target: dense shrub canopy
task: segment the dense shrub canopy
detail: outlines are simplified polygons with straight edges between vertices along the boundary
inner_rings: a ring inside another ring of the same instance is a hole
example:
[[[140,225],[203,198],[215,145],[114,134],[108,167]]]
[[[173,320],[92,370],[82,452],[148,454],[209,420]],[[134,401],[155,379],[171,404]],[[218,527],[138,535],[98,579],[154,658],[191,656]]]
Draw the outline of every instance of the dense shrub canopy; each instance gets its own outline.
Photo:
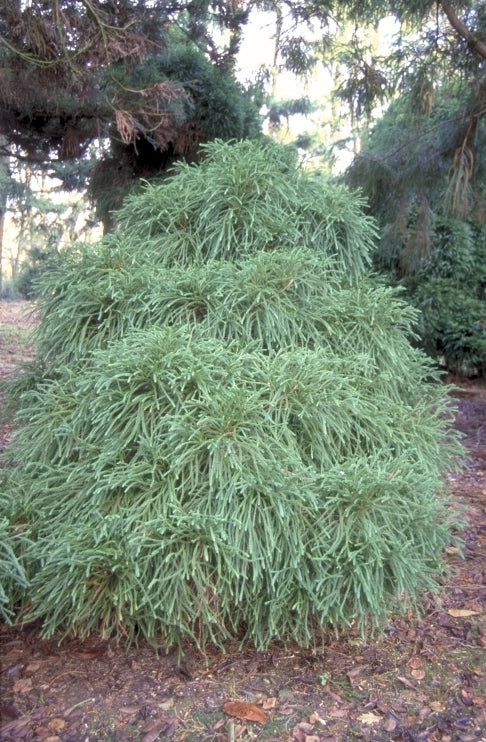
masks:
[[[300,172],[294,152],[273,144],[214,142],[205,148],[206,160],[199,166],[180,165],[170,182],[152,184],[126,202],[119,215],[121,228],[98,245],[77,245],[65,253],[64,261],[43,280],[37,370],[23,385],[18,417],[19,431],[9,453],[14,466],[6,484],[8,504],[3,509],[13,530],[22,524],[23,540],[15,551],[30,581],[30,588],[11,587],[12,601],[20,599],[20,619],[42,619],[45,635],[61,630],[83,636],[93,632],[135,638],[138,634],[170,646],[191,638],[202,646],[240,636],[264,648],[274,637],[309,644],[318,627],[376,624],[395,607],[410,605],[424,589],[434,588],[454,519],[443,493],[443,474],[453,464],[460,449],[448,426],[448,391],[435,381],[428,360],[409,343],[416,314],[392,291],[368,276],[367,267],[375,236],[374,223],[363,215],[359,199],[345,189]]]

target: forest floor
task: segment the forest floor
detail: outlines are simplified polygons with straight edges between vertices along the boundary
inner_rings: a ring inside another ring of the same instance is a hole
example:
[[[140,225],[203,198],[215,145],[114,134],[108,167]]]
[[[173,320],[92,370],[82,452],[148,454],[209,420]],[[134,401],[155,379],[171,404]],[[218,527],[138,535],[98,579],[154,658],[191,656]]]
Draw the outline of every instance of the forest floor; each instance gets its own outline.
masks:
[[[127,648],[94,636],[88,641],[40,639],[40,626],[11,627],[0,624],[0,740],[36,742],[158,742],[244,742],[251,740],[276,742],[486,742],[486,386],[482,383],[456,379],[458,412],[455,425],[463,432],[470,458],[461,474],[450,475],[450,486],[456,498],[466,506],[468,522],[462,551],[452,546],[448,552],[449,571],[440,596],[425,596],[422,615],[405,614],[392,619],[382,635],[365,641],[353,629],[339,638],[327,636],[311,651],[275,643],[265,652],[254,651],[250,646],[228,645],[224,654],[216,650],[203,655],[189,645],[181,662],[175,654],[158,653],[145,643]],[[0,379],[13,373],[17,364],[32,353],[26,303],[0,303]],[[0,454],[12,434],[11,423],[0,428]]]

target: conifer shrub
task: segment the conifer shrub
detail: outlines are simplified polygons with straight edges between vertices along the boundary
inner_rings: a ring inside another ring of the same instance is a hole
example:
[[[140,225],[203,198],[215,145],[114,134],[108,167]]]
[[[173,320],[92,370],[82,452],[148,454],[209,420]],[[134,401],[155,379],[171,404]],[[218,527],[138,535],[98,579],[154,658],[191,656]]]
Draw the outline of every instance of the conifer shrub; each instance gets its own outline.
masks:
[[[238,637],[264,649],[273,638],[310,644],[320,629],[381,624],[393,609],[416,605],[423,591],[436,589],[457,518],[445,491],[444,474],[456,466],[461,448],[451,428],[450,398],[425,355],[411,344],[416,311],[367,273],[376,234],[373,222],[363,215],[359,198],[347,190],[300,171],[293,151],[272,143],[213,143],[205,147],[205,160],[198,166],[180,164],[174,177],[160,185],[149,184],[121,208],[119,230],[96,245],[74,245],[42,280],[37,375],[35,383],[24,383],[17,416],[18,432],[8,451],[12,466],[7,478],[9,526],[21,530],[23,541],[15,556],[30,582],[17,607],[18,621],[41,619],[45,636],[61,631],[83,637],[92,632],[132,640],[141,636],[169,647],[190,639],[202,647]]]
[[[427,220],[422,219],[416,209],[410,209],[408,228],[404,232],[391,228],[385,229],[380,246],[374,255],[376,267],[386,275],[388,281],[404,287],[406,299],[419,310],[417,328],[421,346],[428,355],[449,372],[464,377],[484,376],[486,369],[486,232],[484,228],[464,219],[430,213]],[[425,221],[428,231],[421,233]]]
[[[480,143],[486,132],[481,126],[476,133],[474,177],[465,176],[465,161],[455,156],[463,112],[469,94],[458,80],[440,85],[435,100],[425,119],[411,114],[416,104],[412,90],[396,100],[373,128],[366,147],[353,161],[345,176],[346,182],[363,193],[368,200],[368,211],[379,221],[381,237],[373,257],[374,265],[388,283],[401,286],[408,301],[419,310],[417,330],[419,344],[437,364],[448,372],[463,377],[483,377],[486,373],[486,237],[483,203],[484,148]]]

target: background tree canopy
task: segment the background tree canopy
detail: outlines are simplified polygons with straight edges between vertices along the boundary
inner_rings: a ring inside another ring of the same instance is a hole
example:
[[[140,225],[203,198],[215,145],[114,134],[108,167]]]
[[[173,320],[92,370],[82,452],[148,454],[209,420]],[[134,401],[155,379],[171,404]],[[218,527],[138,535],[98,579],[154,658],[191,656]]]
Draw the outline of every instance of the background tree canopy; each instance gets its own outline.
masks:
[[[484,181],[485,41],[485,2],[310,2],[276,1],[223,3],[194,0],[187,2],[136,2],[128,0],[21,0],[0,4],[0,251],[3,214],[10,198],[25,218],[33,220],[31,203],[45,204],[11,176],[13,157],[33,170],[58,176],[67,190],[86,186],[107,231],[113,228],[112,212],[141,180],[164,176],[178,159],[197,161],[203,141],[256,138],[262,129],[258,106],[266,98],[272,134],[282,117],[310,110],[307,97],[284,101],[272,100],[267,81],[284,66],[303,76],[318,64],[326,65],[333,75],[331,130],[337,130],[343,114],[351,121],[346,137],[352,139],[356,156],[345,181],[362,189],[384,232],[374,266],[405,285],[413,302],[422,310],[420,333],[429,352],[452,372],[481,375],[486,367],[483,262]],[[273,19],[273,66],[244,88],[235,77],[238,52],[252,12],[268,12]],[[32,244],[31,262],[16,285],[30,292],[32,275],[52,264],[43,255],[55,256],[52,222],[41,219],[35,235],[49,235],[43,246]],[[379,53],[367,30],[387,17],[397,31],[388,49]],[[312,138],[301,137],[299,144],[314,147]]]
[[[28,3],[3,1],[0,6],[0,47],[2,70],[0,89],[0,127],[7,140],[7,152],[15,143],[24,156],[39,164],[85,156],[90,143],[106,136],[124,146],[135,176],[152,175],[175,156],[194,155],[200,142],[212,138],[219,127],[218,135],[240,137],[255,131],[248,96],[239,101],[233,74],[241,41],[251,13],[260,9],[274,14],[277,23],[274,38],[276,63],[302,74],[320,58],[327,64],[338,53],[343,80],[338,93],[358,117],[368,116],[376,102],[382,102],[398,91],[415,89],[417,106],[427,107],[428,92],[437,80],[452,76],[479,82],[486,49],[483,39],[484,2],[331,2],[321,3],[274,0],[222,3],[205,0],[136,2],[132,0],[32,0]],[[374,57],[362,30],[392,16],[401,24],[392,51],[384,58]],[[350,30],[344,54],[338,30],[346,25]],[[225,111],[212,97],[229,96]],[[118,147],[114,158],[123,161],[124,147]],[[305,34],[306,23],[315,31],[310,39]],[[281,21],[284,15],[289,19],[284,34]],[[483,110],[476,95],[476,114]],[[234,120],[224,122],[224,113]]]
[[[485,169],[484,149],[486,130],[482,117],[473,111],[478,101],[461,77],[444,82],[437,81],[429,91],[426,114],[415,110],[415,91],[402,95],[374,126],[362,150],[346,173],[346,183],[361,189],[367,197],[370,211],[379,220],[381,237],[378,251],[374,254],[374,264],[391,282],[403,285],[409,298],[420,311],[419,331],[424,347],[451,372],[465,376],[483,375],[486,368],[486,290]]]
[[[286,67],[303,76],[319,60],[332,67],[340,80],[335,91],[361,128],[377,107],[403,91],[412,91],[415,113],[425,113],[438,79],[462,79],[472,91],[468,102],[464,101],[463,135],[469,150],[474,151],[474,122],[483,115],[482,66],[486,54],[483,39],[484,2],[468,2],[304,2],[274,0],[222,3],[205,0],[137,2],[133,0],[4,0],[0,5],[0,129],[2,150],[62,178],[69,189],[86,183],[87,170],[80,165],[97,153],[88,178],[101,215],[109,221],[108,212],[140,177],[152,177],[165,170],[176,158],[196,158],[200,143],[215,138],[255,137],[260,126],[256,109],[262,98],[265,75],[259,74],[259,84],[243,89],[234,76],[238,52],[251,14],[261,9],[275,16],[274,71]],[[393,47],[385,56],[377,56],[363,31],[388,16],[400,23]],[[286,104],[270,101],[270,117],[309,109],[304,98]],[[343,46],[342,28],[348,29]],[[313,29],[311,37],[306,34],[307,25]]]
[[[223,138],[243,138],[258,135],[259,125],[258,110],[234,78],[229,61],[238,31],[235,20],[242,12],[220,9],[217,17],[204,3],[130,2],[104,2],[100,0],[36,0],[26,2],[2,2],[0,17],[0,129],[6,140],[3,153],[13,153],[65,180],[68,189],[84,184],[85,169],[80,167],[78,180],[68,163],[92,156],[91,146],[96,142],[103,152],[90,179],[90,188],[101,216],[109,227],[109,210],[120,205],[124,194],[140,177],[152,177],[164,170],[178,157],[196,158],[200,144],[217,136]],[[212,41],[207,28],[230,28],[228,49],[218,50]]]

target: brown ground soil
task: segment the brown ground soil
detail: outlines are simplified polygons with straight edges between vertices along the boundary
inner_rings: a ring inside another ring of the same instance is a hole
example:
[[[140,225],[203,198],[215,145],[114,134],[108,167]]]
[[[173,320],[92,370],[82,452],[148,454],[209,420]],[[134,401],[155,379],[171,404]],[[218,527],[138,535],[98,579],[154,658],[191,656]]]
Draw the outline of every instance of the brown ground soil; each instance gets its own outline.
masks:
[[[344,638],[327,637],[317,649],[307,651],[275,644],[263,654],[246,647],[228,646],[225,654],[214,652],[203,656],[189,645],[182,663],[173,655],[158,654],[146,644],[128,649],[95,637],[87,642],[40,640],[38,626],[18,627],[0,626],[1,674],[0,741],[23,740],[30,742],[96,742],[111,741],[154,742],[161,740],[196,742],[263,740],[270,742],[351,742],[359,740],[374,742],[486,742],[486,388],[483,383],[454,380],[459,384],[457,426],[463,431],[471,459],[462,474],[449,477],[452,491],[467,508],[469,526],[465,533],[463,554],[453,547],[449,551],[450,572],[439,599],[426,599],[423,616],[408,615],[395,618],[381,637],[364,642],[353,630]],[[28,328],[33,321],[25,318],[26,304],[0,304],[0,377],[8,376],[29,351]],[[0,430],[0,450],[11,434],[11,425]]]

